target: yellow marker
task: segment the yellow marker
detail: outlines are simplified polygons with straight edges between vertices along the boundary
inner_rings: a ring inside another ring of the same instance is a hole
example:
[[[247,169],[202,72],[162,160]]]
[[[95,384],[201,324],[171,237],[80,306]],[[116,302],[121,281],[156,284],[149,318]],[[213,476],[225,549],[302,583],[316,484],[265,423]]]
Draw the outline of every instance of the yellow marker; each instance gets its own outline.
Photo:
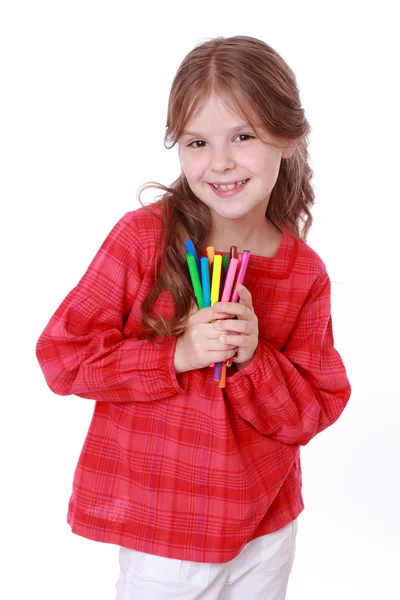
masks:
[[[207,248],[207,255],[210,269],[212,268],[214,259],[215,253],[214,247],[210,246],[208,247]]]
[[[213,268],[212,280],[211,291],[211,306],[219,300],[220,284],[221,279],[222,259],[222,255],[214,255]]]

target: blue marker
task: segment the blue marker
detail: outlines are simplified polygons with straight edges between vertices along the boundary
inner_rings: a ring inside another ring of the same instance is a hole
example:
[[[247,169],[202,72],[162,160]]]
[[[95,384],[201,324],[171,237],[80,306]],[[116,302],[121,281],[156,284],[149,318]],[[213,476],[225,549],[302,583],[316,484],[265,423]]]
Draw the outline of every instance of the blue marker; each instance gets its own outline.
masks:
[[[187,248],[187,253],[192,253],[195,259],[198,272],[200,278],[201,273],[200,262],[195,249],[193,242],[189,240],[185,242],[186,250]]]
[[[209,307],[211,306],[210,287],[209,261],[207,257],[201,257],[201,277],[203,294],[204,306]]]

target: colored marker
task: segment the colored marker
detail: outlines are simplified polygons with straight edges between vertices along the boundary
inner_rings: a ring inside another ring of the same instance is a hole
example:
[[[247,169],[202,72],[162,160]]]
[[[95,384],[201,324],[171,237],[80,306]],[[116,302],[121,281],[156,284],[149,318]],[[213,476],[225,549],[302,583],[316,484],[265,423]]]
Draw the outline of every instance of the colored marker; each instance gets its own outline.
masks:
[[[192,253],[187,253],[186,258],[188,266],[193,288],[196,299],[199,309],[205,308],[204,307],[203,294],[200,281],[195,258]]]
[[[220,286],[222,266],[222,255],[215,254],[213,262],[212,276],[211,291],[211,306],[219,300],[220,290]],[[214,362],[209,366],[214,368]]]
[[[219,387],[222,388],[226,387],[225,386],[226,380],[226,362],[223,362],[222,364],[221,375],[219,383]]]
[[[201,278],[203,294],[204,307],[211,307],[210,286],[210,281],[209,262],[207,257],[203,257],[200,259],[201,267]]]
[[[221,302],[229,302],[237,268],[238,262],[238,258],[231,258],[228,271],[226,278],[221,300]],[[221,363],[216,363],[214,370],[214,381],[220,381],[221,373]]]
[[[234,287],[231,299],[231,302],[236,302],[240,299],[236,288],[238,284],[244,284],[245,277],[249,261],[250,256],[250,252],[248,250],[244,250],[241,256],[238,275]],[[232,359],[228,359],[227,363],[227,367],[232,367]]]
[[[231,246],[230,249],[230,258],[237,258],[237,246]]]
[[[238,258],[231,258],[226,278],[222,296],[221,302],[229,302],[235,278],[238,262]]]
[[[221,283],[220,294],[222,295],[225,283],[227,272],[229,268],[230,258],[228,254],[223,254],[222,257],[222,270]]]
[[[214,371],[214,381],[219,382],[221,377],[222,363],[220,362],[216,363],[215,362]]]
[[[214,247],[210,246],[208,247],[207,248],[207,255],[209,263],[210,269],[210,273],[213,264],[215,253]]]
[[[212,281],[211,288],[211,306],[219,300],[219,295],[221,275],[222,261],[222,256],[218,254],[214,256],[213,267]]]
[[[187,240],[185,243],[186,249],[187,249],[187,253],[191,253],[194,256],[198,272],[198,273],[200,277],[200,262],[196,251],[193,243],[191,240]]]
[[[244,250],[242,254],[239,271],[232,295],[231,302],[236,302],[240,299],[236,288],[238,284],[244,284],[244,282],[249,261],[250,256],[250,252],[248,250]]]

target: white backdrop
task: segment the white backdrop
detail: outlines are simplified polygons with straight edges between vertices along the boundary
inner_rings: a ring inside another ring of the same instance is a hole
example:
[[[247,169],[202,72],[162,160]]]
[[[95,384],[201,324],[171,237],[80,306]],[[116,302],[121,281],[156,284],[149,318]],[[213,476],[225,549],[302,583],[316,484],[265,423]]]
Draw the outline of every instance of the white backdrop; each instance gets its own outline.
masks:
[[[202,38],[243,34],[262,38],[281,54],[297,75],[302,101],[312,127],[311,154],[317,200],[309,242],[325,260],[333,282],[333,312],[336,343],[346,364],[353,388],[352,400],[338,422],[302,450],[306,509],[300,519],[297,554],[287,600],[368,600],[400,598],[398,539],[400,535],[399,419],[399,264],[398,233],[399,205],[399,39],[394,2],[228,1],[137,3],[133,1],[4,1],[0,7],[1,231],[2,324],[1,457],[1,599],[113,600],[118,567],[116,547],[94,543],[71,534],[65,520],[73,473],[94,407],[92,401],[53,395],[46,386],[34,354],[36,340],[63,297],[76,284],[111,227],[127,211],[137,207],[136,191],[148,179],[171,184],[179,170],[176,150],[164,150],[163,141],[169,86],[183,56]]]

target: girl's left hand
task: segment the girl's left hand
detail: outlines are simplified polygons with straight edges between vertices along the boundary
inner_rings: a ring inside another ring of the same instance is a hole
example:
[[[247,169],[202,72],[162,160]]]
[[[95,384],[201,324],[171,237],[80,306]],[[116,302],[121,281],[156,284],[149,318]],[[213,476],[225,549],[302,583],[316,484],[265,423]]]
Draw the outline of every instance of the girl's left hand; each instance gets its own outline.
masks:
[[[240,370],[250,363],[258,344],[258,320],[252,305],[252,296],[247,288],[240,284],[237,287],[240,300],[238,303],[223,303],[219,302],[213,305],[216,312],[227,313],[237,318],[218,320],[214,323],[215,328],[222,332],[219,341],[231,346],[237,346],[238,350],[236,356],[232,359]]]

